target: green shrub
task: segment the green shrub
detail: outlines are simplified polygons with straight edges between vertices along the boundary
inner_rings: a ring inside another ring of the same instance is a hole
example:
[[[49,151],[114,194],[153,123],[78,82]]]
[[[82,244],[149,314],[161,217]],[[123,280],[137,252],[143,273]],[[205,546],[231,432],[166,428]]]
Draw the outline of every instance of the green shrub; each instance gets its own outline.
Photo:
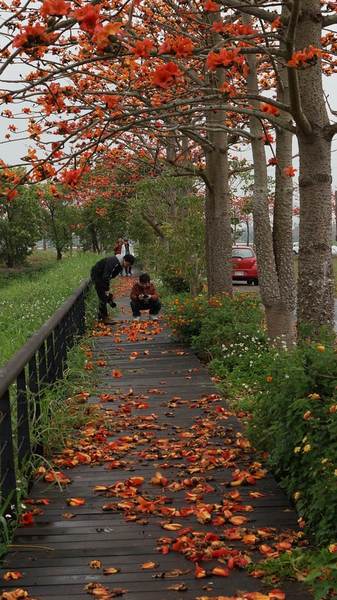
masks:
[[[241,343],[243,348],[248,344],[255,345],[257,340],[265,346],[266,340],[265,334],[262,328],[263,315],[260,302],[250,294],[238,294],[233,297],[223,295],[208,299],[204,293],[194,297],[182,294],[168,300],[166,307],[166,311],[171,325],[178,338],[185,342],[190,343],[195,351],[200,354],[208,354],[209,359],[217,358],[222,359],[225,353],[229,355],[236,344]],[[242,338],[238,341],[238,336]]]
[[[165,287],[170,293],[174,293],[189,292],[189,284],[183,277],[166,274],[162,274],[162,282]]]
[[[257,341],[265,345],[266,341],[265,333],[262,329],[263,316],[260,303],[251,295],[237,295],[233,297],[225,296],[210,300],[209,307],[202,320],[200,331],[193,336],[192,347],[197,352],[203,352],[207,350],[211,358],[226,358],[228,366],[236,364],[236,354],[241,358],[244,354],[248,356],[250,348],[254,346]]]
[[[337,373],[337,363],[335,350],[333,346],[312,343],[307,345],[302,345],[292,352],[282,352],[270,365],[270,370],[261,386],[260,393],[255,396],[253,415],[249,433],[256,447],[269,453],[269,463],[278,479],[289,495],[296,503],[299,514],[313,539],[319,543],[328,543],[336,540],[337,530],[337,399],[336,395]]]
[[[266,583],[273,585],[281,580],[291,579],[306,583],[312,590],[314,600],[328,600],[336,597],[337,583],[337,544],[331,544],[328,548],[318,549],[305,549],[297,548],[290,552],[282,553],[277,559],[270,559],[250,566],[251,571],[257,568],[263,571]]]
[[[208,301],[205,295],[200,295],[193,297],[187,294],[181,294],[166,299],[165,306],[165,311],[173,332],[180,341],[190,344],[192,342],[192,338],[200,333],[203,320],[209,307]]]

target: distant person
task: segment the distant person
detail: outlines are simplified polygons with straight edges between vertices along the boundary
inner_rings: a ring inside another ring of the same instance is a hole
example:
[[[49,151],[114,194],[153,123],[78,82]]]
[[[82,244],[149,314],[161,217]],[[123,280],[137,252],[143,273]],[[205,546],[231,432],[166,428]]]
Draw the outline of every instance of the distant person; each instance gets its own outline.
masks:
[[[123,243],[121,250],[122,257],[128,254],[134,255],[134,252],[132,242],[131,242],[126,238],[124,238]],[[127,276],[131,277],[132,273],[132,267],[130,266],[125,268],[125,276]]]
[[[114,251],[115,255],[119,255],[122,254],[123,238],[118,238],[118,239],[114,247]]]
[[[144,273],[139,276],[139,282],[137,282],[133,285],[130,296],[131,302],[131,307],[134,320],[140,320],[141,310],[149,310],[150,316],[150,320],[157,320],[157,316],[161,308],[161,305],[158,294],[154,286],[150,280],[150,276],[146,273]]]
[[[91,278],[95,286],[95,287],[99,301],[98,314],[98,320],[103,320],[108,316],[107,303],[113,308],[117,307],[113,298],[113,294],[109,292],[110,280],[118,276],[126,266],[132,265],[134,261],[134,257],[128,254],[123,257],[119,253],[119,255],[107,257],[100,260],[91,268]]]

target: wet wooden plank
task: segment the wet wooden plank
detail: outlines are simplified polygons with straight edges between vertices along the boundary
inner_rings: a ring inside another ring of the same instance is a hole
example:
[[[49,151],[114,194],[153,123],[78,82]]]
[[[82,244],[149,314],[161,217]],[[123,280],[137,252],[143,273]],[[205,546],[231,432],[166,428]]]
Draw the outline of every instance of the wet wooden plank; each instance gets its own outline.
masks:
[[[81,465],[73,469],[62,469],[73,482],[63,490],[41,481],[35,483],[31,494],[33,498],[44,497],[50,499],[50,504],[43,507],[43,514],[36,516],[34,526],[17,529],[12,549],[5,558],[2,571],[12,569],[23,571],[23,579],[0,585],[4,590],[20,586],[29,591],[33,598],[56,600],[89,598],[85,585],[91,582],[127,589],[123,600],[191,600],[204,595],[233,595],[240,590],[255,591],[264,589],[261,582],[249,576],[246,571],[234,569],[228,578],[213,577],[196,581],[193,574],[194,565],[176,552],[164,556],[157,551],[157,544],[159,537],[174,539],[179,533],[165,530],[160,525],[170,519],[160,516],[149,516],[149,525],[126,522],[122,513],[103,512],[102,504],[120,502],[121,498],[105,498],[94,493],[96,484],[111,485],[135,475],[144,477],[145,481],[139,492],[153,498],[162,494],[172,499],[169,505],[178,508],[191,506],[186,499],[186,489],[176,492],[154,486],[148,482],[156,471],[160,471],[172,482],[190,475],[186,468],[191,465],[186,458],[168,459],[161,455],[154,460],[144,459],[139,455],[139,450],[148,451],[152,443],[151,439],[140,447],[136,446],[120,457],[126,461],[126,468],[109,470],[106,464]],[[210,394],[219,395],[206,370],[189,348],[174,341],[167,330],[150,339],[133,342],[123,339],[116,344],[113,337],[94,338],[93,361],[104,358],[108,365],[97,370],[98,386],[88,402],[98,404],[101,392],[115,393],[121,396],[134,389],[134,396],[146,395],[149,408],[143,411],[131,410],[132,416],[145,417],[155,413],[157,417],[152,434],[157,438],[166,438],[173,444],[182,431],[189,431],[196,419],[209,418],[203,407],[198,405],[200,399]],[[296,528],[296,514],[273,478],[269,474],[254,486],[240,486],[240,503],[253,505],[253,512],[240,512],[248,518],[247,526],[251,530],[262,528],[275,528],[278,532]],[[196,475],[204,482],[208,482],[214,489],[200,497],[200,502],[219,504],[234,490],[230,486],[233,474],[233,465],[226,468],[216,468]],[[219,438],[215,435],[211,445],[215,450],[235,446],[237,432],[242,431],[242,424],[231,416],[222,420],[223,436]],[[227,522],[220,531],[210,523],[200,524],[194,517],[180,518],[173,519],[196,531],[220,533],[231,525]],[[299,584],[288,584],[283,587],[287,593],[287,600],[308,600],[312,597]],[[89,564],[92,559],[101,560],[104,566],[114,566],[121,570],[117,574],[108,576],[90,568]],[[118,427],[119,409],[123,401],[117,401],[101,405],[108,419],[112,416]],[[172,579],[158,578],[153,576],[173,569],[188,569],[189,573]],[[129,430],[122,425],[107,438],[108,442],[138,431],[133,427]],[[82,497],[87,501],[84,506],[74,508],[67,505],[68,497]],[[240,469],[247,468],[252,460],[250,450],[240,456]],[[172,583],[186,582],[188,589],[183,592],[167,590]],[[141,564],[152,560],[158,565],[154,571],[142,571]],[[111,369],[120,369],[124,375],[118,380],[111,376]],[[180,397],[183,401],[172,411],[170,403],[174,397]],[[232,548],[246,549],[241,542],[228,542]],[[67,520],[62,515],[66,512],[76,514],[75,519]],[[255,499],[249,494],[257,489],[264,494]],[[131,362],[128,355],[135,351],[139,352],[137,359]],[[209,568],[216,563],[212,561],[204,564]],[[153,390],[160,388],[165,393],[159,394]],[[149,350],[149,355],[141,354]]]

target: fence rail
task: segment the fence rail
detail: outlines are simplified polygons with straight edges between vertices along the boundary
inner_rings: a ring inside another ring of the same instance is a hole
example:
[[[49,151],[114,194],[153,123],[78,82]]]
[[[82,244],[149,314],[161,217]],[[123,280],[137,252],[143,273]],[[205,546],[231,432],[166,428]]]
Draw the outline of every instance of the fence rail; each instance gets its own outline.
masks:
[[[69,349],[74,343],[75,338],[84,334],[85,330],[85,298],[91,285],[88,279],[69,297],[53,315],[0,370],[0,506],[5,508],[11,514],[15,513],[18,501],[17,486],[17,472],[22,469],[34,451],[43,454],[42,446],[32,448],[31,427],[41,414],[41,395],[44,388],[62,377],[67,363],[67,354]]]

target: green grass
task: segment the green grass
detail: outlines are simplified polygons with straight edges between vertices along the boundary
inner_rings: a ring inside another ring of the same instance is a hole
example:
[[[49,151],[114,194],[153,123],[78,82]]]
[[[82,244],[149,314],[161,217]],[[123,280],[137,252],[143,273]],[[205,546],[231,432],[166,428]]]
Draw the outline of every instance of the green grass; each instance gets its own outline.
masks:
[[[25,281],[38,277],[49,269],[55,267],[57,263],[55,251],[51,250],[45,251],[34,251],[33,254],[28,257],[26,263],[20,267],[8,268],[0,262],[0,290],[4,287],[17,281]]]
[[[79,253],[60,262],[55,262],[52,267],[46,269],[41,272],[22,275],[1,289],[0,302],[0,366],[6,363],[9,359],[27,340],[55,311],[74,290],[79,286],[80,282],[90,276],[90,268],[99,258],[96,254],[88,253]]]

